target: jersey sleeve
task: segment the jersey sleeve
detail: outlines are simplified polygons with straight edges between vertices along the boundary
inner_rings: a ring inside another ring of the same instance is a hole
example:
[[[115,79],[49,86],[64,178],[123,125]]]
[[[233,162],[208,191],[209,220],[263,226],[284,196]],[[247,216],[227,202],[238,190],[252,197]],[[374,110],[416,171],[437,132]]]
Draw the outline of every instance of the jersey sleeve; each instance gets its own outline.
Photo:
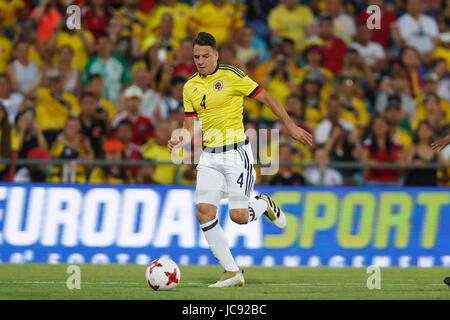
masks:
[[[185,117],[196,117],[197,115],[197,113],[194,108],[192,103],[191,96],[191,95],[188,89],[188,84],[186,83],[183,88],[183,102],[185,114]]]
[[[254,98],[263,90],[263,88],[259,86],[256,82],[247,75],[243,74],[245,75],[242,77],[235,78],[234,85],[234,87],[238,94],[242,95],[247,97]]]

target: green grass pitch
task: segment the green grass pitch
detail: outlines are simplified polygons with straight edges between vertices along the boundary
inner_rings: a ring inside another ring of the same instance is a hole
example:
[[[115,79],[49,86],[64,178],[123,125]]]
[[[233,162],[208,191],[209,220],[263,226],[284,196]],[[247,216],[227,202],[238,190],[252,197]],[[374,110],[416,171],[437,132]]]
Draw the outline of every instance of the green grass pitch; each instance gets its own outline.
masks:
[[[145,266],[125,265],[81,265],[81,290],[68,290],[65,283],[70,275],[66,273],[67,265],[27,264],[29,265],[0,265],[0,299],[171,299],[195,300],[200,299],[277,299],[281,300],[294,299],[299,300],[310,299],[450,299],[450,288],[443,283],[443,279],[450,274],[450,268],[381,268],[381,290],[367,290],[366,283],[368,276],[365,268],[286,268],[252,267],[244,268],[247,285],[240,288],[227,288],[215,289],[206,286],[216,281],[221,275],[220,267],[181,266],[181,283],[175,290],[167,292],[155,292],[148,287],[144,278]]]

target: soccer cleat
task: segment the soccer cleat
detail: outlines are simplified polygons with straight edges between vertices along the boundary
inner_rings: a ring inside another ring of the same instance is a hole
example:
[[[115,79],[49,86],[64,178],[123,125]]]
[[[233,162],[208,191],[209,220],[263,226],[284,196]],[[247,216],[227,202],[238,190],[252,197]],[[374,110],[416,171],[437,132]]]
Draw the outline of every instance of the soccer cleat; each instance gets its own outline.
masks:
[[[261,199],[265,201],[266,201],[268,209],[264,213],[272,223],[276,226],[281,229],[285,228],[286,224],[286,217],[283,211],[278,207],[270,196],[270,195],[266,193],[262,193],[257,199]]]
[[[245,280],[242,272],[240,271],[236,272],[224,271],[224,272],[221,278],[214,284],[207,286],[211,288],[232,287],[236,287],[234,286],[240,287],[244,285],[245,284]]]
[[[444,283],[450,287],[450,277],[446,277],[444,280]]]

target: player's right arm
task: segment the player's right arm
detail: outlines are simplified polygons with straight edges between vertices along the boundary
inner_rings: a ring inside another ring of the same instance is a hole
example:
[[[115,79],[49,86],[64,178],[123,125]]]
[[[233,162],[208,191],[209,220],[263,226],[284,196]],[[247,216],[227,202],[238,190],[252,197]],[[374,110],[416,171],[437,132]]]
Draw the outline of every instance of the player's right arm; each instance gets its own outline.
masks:
[[[447,135],[447,136],[436,141],[431,144],[432,149],[438,152],[442,151],[446,146],[450,144],[450,135]]]

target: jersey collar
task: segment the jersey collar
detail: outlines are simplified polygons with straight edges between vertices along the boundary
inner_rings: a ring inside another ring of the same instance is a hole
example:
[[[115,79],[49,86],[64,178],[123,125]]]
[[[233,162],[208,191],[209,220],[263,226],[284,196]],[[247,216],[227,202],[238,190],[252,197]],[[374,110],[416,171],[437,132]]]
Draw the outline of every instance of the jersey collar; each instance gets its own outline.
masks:
[[[219,69],[220,64],[218,62],[215,69],[211,74],[209,74],[201,78],[205,79],[210,76],[214,75]]]

